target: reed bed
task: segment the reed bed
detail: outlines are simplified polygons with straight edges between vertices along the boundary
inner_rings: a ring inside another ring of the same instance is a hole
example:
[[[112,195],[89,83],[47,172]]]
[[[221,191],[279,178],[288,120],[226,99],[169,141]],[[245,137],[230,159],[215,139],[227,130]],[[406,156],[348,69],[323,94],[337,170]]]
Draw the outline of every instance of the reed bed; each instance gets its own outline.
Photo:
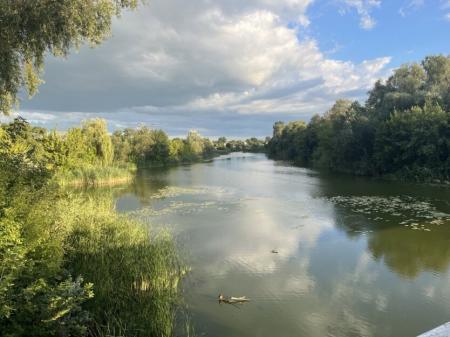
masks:
[[[75,168],[66,169],[58,173],[55,178],[59,185],[63,187],[98,186],[110,186],[128,183],[134,179],[136,171],[136,166],[131,164],[115,166],[97,166],[87,165]]]
[[[72,205],[66,208],[65,217],[66,223],[71,229],[64,243],[66,252],[65,263],[68,270],[74,275],[82,275],[85,281],[93,283],[94,297],[84,305],[92,317],[89,334],[93,336],[157,336],[166,337],[173,335],[175,315],[180,303],[179,282],[185,272],[179,260],[174,243],[169,233],[165,232],[152,236],[143,225],[115,212],[112,207],[111,201],[106,198],[89,198],[85,199],[73,198],[67,202]]]

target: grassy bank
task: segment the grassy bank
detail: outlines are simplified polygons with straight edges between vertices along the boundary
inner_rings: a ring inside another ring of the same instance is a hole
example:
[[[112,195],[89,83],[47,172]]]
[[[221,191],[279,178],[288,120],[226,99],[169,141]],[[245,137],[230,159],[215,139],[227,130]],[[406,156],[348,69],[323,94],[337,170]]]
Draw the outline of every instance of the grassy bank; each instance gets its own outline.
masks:
[[[136,166],[132,164],[122,164],[124,165],[108,166],[102,166],[86,165],[74,168],[66,169],[62,170],[56,174],[55,179],[61,187],[68,186],[72,187],[87,186],[109,186],[127,183],[133,180],[136,172]]]
[[[102,336],[172,336],[176,307],[179,302],[178,283],[183,273],[170,235],[163,233],[152,237],[143,225],[113,211],[109,198],[83,200],[76,198],[64,202],[72,212],[65,215],[65,220],[72,224],[72,229],[66,239],[67,251],[65,267],[74,275],[83,275],[85,281],[93,283],[94,298],[84,305],[93,318],[90,325],[91,335]]]
[[[56,187],[49,186],[34,192],[15,193],[10,200],[10,210],[0,217],[0,268],[2,272],[0,279],[0,336],[147,336],[172,336],[175,314],[180,300],[178,284],[183,273],[172,238],[166,232],[152,237],[144,225],[119,214],[114,210],[111,198],[107,195],[94,198],[64,193]]]
[[[128,161],[113,160],[113,146],[104,121],[97,120],[83,123],[82,128],[73,128],[63,135],[32,126],[21,118],[16,118],[13,123],[0,125],[0,337],[86,336],[91,337],[164,337],[173,335],[175,312],[179,309],[180,297],[178,284],[185,271],[180,264],[173,240],[168,234],[150,235],[147,226],[116,213],[111,194],[107,188],[104,194],[71,193],[67,186],[90,186],[111,185],[130,181],[135,177],[136,166]],[[145,147],[146,153],[155,149]]]

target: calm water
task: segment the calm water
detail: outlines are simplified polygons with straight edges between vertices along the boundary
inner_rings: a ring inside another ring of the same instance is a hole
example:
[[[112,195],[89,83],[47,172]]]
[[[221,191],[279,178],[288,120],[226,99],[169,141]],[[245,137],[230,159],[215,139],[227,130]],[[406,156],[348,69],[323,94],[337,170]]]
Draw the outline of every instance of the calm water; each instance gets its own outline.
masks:
[[[391,183],[344,176],[326,176],[310,170],[294,167],[266,159],[264,155],[235,154],[219,158],[210,163],[142,172],[133,186],[121,192],[117,199],[117,209],[152,224],[152,228],[168,227],[177,237],[192,271],[186,281],[186,298],[197,336],[232,337],[259,336],[263,337],[286,336],[414,336],[450,320],[450,188]],[[244,305],[234,306],[216,302],[219,292],[229,296],[248,296],[252,301]]]

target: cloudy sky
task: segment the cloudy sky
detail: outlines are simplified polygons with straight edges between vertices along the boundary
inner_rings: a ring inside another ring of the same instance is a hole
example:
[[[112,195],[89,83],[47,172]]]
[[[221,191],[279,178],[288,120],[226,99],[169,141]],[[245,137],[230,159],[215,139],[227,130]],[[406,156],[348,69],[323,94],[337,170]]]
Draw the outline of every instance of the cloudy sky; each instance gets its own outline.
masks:
[[[450,54],[450,0],[170,0],[149,0],[147,5],[140,6],[137,11],[124,13],[121,18],[114,21],[112,37],[99,47],[92,49],[86,47],[64,59],[47,58],[44,79],[39,94],[29,101],[24,99],[20,107],[21,114],[35,124],[65,129],[87,118],[98,117],[107,118],[111,129],[136,126],[143,123],[151,127],[162,128],[173,136],[186,134],[189,129],[196,129],[206,136],[213,137],[224,135],[229,137],[264,136],[270,134],[273,122],[277,120],[307,120],[315,113],[322,113],[330,107],[335,99],[343,97],[362,100],[375,80],[388,76],[392,69],[405,62],[418,61],[428,54]]]

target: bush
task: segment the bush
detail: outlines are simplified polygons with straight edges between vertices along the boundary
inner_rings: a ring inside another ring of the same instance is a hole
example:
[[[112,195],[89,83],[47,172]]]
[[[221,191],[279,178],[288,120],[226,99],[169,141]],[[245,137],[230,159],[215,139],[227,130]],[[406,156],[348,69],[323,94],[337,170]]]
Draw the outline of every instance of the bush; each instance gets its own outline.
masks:
[[[28,189],[23,193],[17,192],[10,200],[9,206],[0,219],[0,267],[2,271],[0,279],[0,336],[22,337],[27,336],[106,336],[111,334],[123,336],[170,336],[173,331],[175,312],[179,303],[178,282],[183,273],[171,237],[166,232],[153,237],[143,225],[115,212],[110,195],[92,198],[61,192],[55,185],[51,184],[32,193]]]

